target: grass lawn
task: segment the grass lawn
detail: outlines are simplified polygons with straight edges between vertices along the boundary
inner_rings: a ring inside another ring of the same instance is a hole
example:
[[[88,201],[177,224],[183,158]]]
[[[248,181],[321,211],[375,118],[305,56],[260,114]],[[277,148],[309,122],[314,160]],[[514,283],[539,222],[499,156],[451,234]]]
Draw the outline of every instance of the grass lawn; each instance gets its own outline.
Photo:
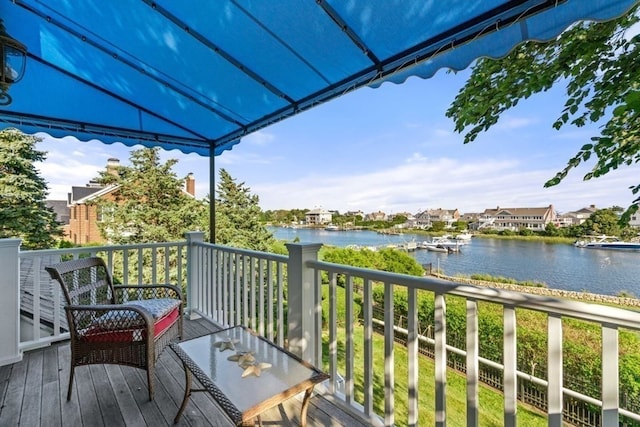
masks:
[[[408,396],[408,363],[406,347],[396,343],[394,349],[395,382],[394,397],[395,425],[408,425],[408,410],[407,406]],[[425,356],[419,356],[419,389],[418,393],[419,405],[419,425],[434,425],[435,392],[434,367],[433,360]],[[450,368],[447,375],[446,405],[447,409],[447,423],[453,426],[466,425],[466,378]],[[479,426],[503,426],[503,397],[501,393],[481,384],[479,388],[480,410]],[[373,344],[374,412],[384,415],[384,338],[377,334],[373,334]],[[355,372],[354,385],[355,401],[363,403],[364,344],[363,331],[362,326],[355,326],[354,331],[354,368]],[[547,426],[546,416],[538,413],[523,405],[518,405],[518,424],[528,426]],[[338,334],[338,370],[343,376],[345,371],[345,332],[340,328]],[[323,338],[324,355],[328,356],[328,332],[325,332]],[[324,359],[324,369],[328,370],[328,358]]]

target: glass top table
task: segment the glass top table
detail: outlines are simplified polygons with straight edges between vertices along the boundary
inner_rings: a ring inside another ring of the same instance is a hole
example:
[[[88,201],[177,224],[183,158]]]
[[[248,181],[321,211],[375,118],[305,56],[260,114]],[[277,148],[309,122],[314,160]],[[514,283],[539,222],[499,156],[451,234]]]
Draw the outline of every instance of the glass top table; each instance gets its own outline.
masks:
[[[192,391],[208,391],[234,424],[241,425],[255,420],[263,412],[304,391],[301,415],[301,426],[305,425],[309,399],[315,385],[327,379],[328,375],[284,349],[242,326],[236,326],[196,338],[172,344],[172,348],[184,365],[186,382],[184,399],[174,421],[176,424],[186,406]],[[191,389],[191,373],[195,376],[204,388],[198,389]]]

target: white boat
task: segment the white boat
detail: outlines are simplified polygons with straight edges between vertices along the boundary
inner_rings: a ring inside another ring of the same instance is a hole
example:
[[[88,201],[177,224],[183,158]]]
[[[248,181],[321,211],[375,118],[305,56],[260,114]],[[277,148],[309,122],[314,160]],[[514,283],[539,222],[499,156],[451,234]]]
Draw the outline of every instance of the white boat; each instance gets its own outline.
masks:
[[[330,231],[339,231],[340,229],[340,227],[338,225],[330,224],[325,227],[325,230]]]
[[[421,248],[431,251],[446,253],[459,252],[461,246],[465,244],[459,241],[454,241],[450,240],[446,235],[442,237],[433,239],[431,242],[422,242],[420,245]]]
[[[581,248],[596,249],[621,250],[640,251],[640,242],[631,242],[621,241],[615,236],[610,236],[603,235],[599,236],[582,236],[589,239],[587,240],[579,240],[574,243],[574,246]]]
[[[455,236],[455,240],[465,242],[469,242],[472,238],[472,234],[471,234],[467,232],[463,232],[465,233],[461,233]]]
[[[449,250],[446,246],[440,245],[429,245],[425,248],[429,251],[439,252],[443,253],[447,253],[450,251]]]

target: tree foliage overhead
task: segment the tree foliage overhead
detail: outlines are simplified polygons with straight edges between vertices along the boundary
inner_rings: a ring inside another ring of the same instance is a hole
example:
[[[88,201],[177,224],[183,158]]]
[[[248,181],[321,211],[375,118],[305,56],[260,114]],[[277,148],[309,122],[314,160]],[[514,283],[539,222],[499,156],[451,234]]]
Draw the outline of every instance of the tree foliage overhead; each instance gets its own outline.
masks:
[[[472,67],[472,74],[445,114],[454,120],[456,131],[464,133],[464,143],[474,141],[478,134],[496,124],[501,114],[532,94],[549,90],[554,84],[566,84],[567,100],[553,126],[556,130],[568,124],[580,127],[590,123],[604,123],[599,134],[592,137],[590,142],[584,144],[568,162],[566,167],[545,183],[545,188],[560,183],[573,168],[595,157],[595,163],[584,179],[599,177],[623,165],[629,166],[640,161],[640,52],[639,48],[640,36],[626,31],[639,21],[638,12],[639,6],[635,6],[629,12],[615,20],[600,23],[590,22],[575,25],[549,43],[529,42],[518,46],[507,56],[499,60],[481,59]],[[635,196],[640,190],[639,184],[630,188]],[[627,213],[635,212],[638,206],[633,206]]]
[[[208,216],[207,204],[184,192],[184,178],[178,178],[172,168],[178,162],[173,158],[162,164],[159,157],[160,148],[140,148],[131,153],[131,166],[119,166],[117,176],[103,171],[97,181],[103,184],[117,185],[118,189],[112,192],[113,198],[101,198],[96,202],[102,217],[99,226],[103,235],[112,242],[118,244],[173,241],[183,239],[185,232],[198,230]]]
[[[22,240],[22,246],[28,249],[52,248],[57,237],[62,235],[61,224],[56,220],[56,216],[53,210],[45,206],[45,200],[48,193],[47,183],[40,175],[33,163],[44,161],[46,153],[35,149],[35,145],[40,142],[39,138],[25,134],[15,129],[10,128],[0,131],[0,238],[18,238]]]
[[[269,251],[274,241],[272,234],[267,230],[260,220],[262,213],[259,203],[259,196],[251,194],[250,189],[243,183],[237,183],[225,169],[220,169],[220,181],[217,186],[217,196],[215,200],[215,231],[216,243],[219,244],[262,251]]]

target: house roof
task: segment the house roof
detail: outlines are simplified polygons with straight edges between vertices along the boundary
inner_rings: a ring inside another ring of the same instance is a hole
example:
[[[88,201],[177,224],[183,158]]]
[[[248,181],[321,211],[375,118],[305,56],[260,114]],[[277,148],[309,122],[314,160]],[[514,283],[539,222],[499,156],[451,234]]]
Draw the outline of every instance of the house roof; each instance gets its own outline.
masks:
[[[56,215],[56,219],[64,224],[69,224],[70,216],[69,208],[66,200],[45,200],[45,206],[50,208],[54,211]]]
[[[490,214],[494,216],[500,215],[515,216],[543,216],[551,210],[553,209],[551,205],[546,207],[535,207],[513,208],[507,208],[489,209],[485,210],[485,213],[493,212]]]
[[[68,204],[83,203],[95,197],[96,193],[104,194],[105,187],[101,186],[72,186],[69,196]]]
[[[229,0],[193,0],[185,3],[169,0],[84,0],[78,3],[65,0],[0,0],[0,11],[7,33],[28,47],[25,77],[8,90],[13,102],[0,107],[0,122],[28,133],[45,132],[56,137],[73,136],[81,140],[98,139],[105,143],[121,142],[130,146],[139,144],[215,156],[237,144],[243,136],[363,86],[376,87],[386,81],[402,83],[410,76],[428,78],[441,68],[464,69],[479,56],[502,57],[517,44],[529,39],[550,40],[579,19],[605,20],[622,15],[636,0],[525,0],[441,1],[405,0],[400,4],[391,1],[295,0],[267,1]]]

